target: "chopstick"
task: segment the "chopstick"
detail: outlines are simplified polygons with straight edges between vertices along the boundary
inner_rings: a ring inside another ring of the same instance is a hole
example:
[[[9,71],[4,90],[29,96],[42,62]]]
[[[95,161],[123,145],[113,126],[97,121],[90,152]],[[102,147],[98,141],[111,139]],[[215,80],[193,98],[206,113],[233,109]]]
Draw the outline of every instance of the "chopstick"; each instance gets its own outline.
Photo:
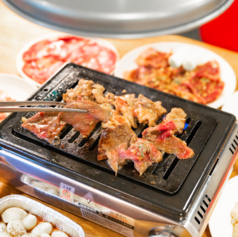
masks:
[[[52,105],[63,106],[67,104],[63,102],[47,101],[10,101],[8,102],[0,102],[0,112],[66,112],[83,113],[87,113],[87,110],[78,109],[74,109],[58,107],[48,108],[50,107],[10,107],[13,106],[18,106],[37,105]]]
[[[3,106],[17,106],[34,105],[61,105],[63,106],[67,104],[64,102],[48,101],[8,101],[6,102],[0,102],[0,107]]]

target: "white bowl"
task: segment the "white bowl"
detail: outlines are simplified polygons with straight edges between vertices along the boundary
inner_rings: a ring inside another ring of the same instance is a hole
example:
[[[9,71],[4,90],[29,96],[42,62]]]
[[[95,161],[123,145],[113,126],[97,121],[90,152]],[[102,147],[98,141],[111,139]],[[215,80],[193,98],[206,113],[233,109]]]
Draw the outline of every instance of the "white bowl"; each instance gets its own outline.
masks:
[[[9,97],[10,96],[13,100],[14,99],[18,101],[23,101],[28,99],[37,89],[37,88],[34,84],[29,82],[22,78],[15,75],[10,74],[0,73],[0,90],[5,91]]]

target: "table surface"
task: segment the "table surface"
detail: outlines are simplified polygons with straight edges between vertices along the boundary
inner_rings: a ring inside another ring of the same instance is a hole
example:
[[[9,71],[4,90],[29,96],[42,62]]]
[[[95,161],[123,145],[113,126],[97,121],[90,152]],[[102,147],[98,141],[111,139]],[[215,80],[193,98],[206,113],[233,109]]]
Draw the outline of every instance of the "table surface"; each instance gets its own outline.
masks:
[[[1,17],[0,26],[0,73],[8,73],[18,75],[18,72],[16,66],[16,57],[18,53],[25,44],[37,37],[55,32],[54,30],[48,29],[30,22],[20,17],[10,10],[0,1],[0,13]],[[237,79],[238,77],[238,53],[206,44],[202,42],[176,35],[165,35],[167,36],[162,36],[144,39],[128,40],[108,39],[118,50],[121,57],[132,49],[145,44],[150,43],[168,41],[189,43],[204,47],[215,52],[226,60],[230,64],[234,71]],[[95,236],[100,237],[112,236],[117,237],[123,236],[103,227],[76,216],[38,200],[37,200],[69,217],[80,225],[81,225],[84,230],[87,237]],[[12,194],[21,194],[30,197],[14,188],[0,182],[0,198]],[[238,175],[238,163],[234,167],[231,177]],[[211,237],[209,227],[207,227],[202,237]]]

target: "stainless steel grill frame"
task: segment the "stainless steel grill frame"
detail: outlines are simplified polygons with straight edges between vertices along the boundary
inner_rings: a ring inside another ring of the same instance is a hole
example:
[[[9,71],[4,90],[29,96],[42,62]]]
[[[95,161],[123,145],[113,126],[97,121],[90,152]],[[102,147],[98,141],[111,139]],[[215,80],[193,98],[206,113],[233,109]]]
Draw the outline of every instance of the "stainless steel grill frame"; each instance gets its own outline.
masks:
[[[55,96],[59,99],[66,89],[75,85],[75,80],[66,80],[85,75],[90,79],[99,78],[102,83],[108,83],[118,88],[115,84],[115,79],[126,85],[129,91],[138,91],[142,89],[154,99],[158,95],[169,103],[165,105],[174,107],[175,102],[180,107],[185,107],[184,111],[197,110],[206,111],[206,116],[211,117],[216,120],[216,124],[212,127],[212,132],[204,143],[202,150],[192,166],[190,171],[182,185],[176,192],[171,194],[147,186],[139,181],[125,177],[123,172],[116,177],[110,170],[77,158],[71,154],[57,152],[58,148],[41,141],[36,141],[28,134],[22,134],[18,131],[20,118],[26,114],[20,113],[15,113],[9,116],[0,126],[0,163],[1,181],[14,186],[20,190],[70,212],[87,218],[100,224],[104,220],[103,224],[109,228],[114,228],[108,223],[113,223],[116,231],[128,236],[152,236],[156,233],[162,233],[166,236],[191,236],[196,237],[201,236],[208,222],[210,216],[221,191],[224,183],[228,178],[234,164],[237,150],[238,138],[238,127],[232,115],[184,100],[176,97],[131,83],[88,69],[72,64],[67,64],[30,98],[36,100],[54,100]],[[166,201],[161,205],[152,199],[166,199],[179,202],[184,195],[189,197],[178,206],[174,205],[171,209],[166,208]],[[125,216],[132,222],[128,224],[111,217],[98,207],[106,209]],[[74,190],[72,200],[63,200],[61,191],[61,183]],[[83,201],[88,193],[92,196],[90,202],[96,205],[84,205]],[[194,181],[195,185],[190,194],[185,192],[187,188],[190,192],[189,187]],[[206,164],[202,174],[199,167]],[[205,156],[210,150],[210,158]],[[45,186],[53,188],[46,190]],[[136,193],[142,190],[144,194]],[[147,201],[151,198],[151,202]]]

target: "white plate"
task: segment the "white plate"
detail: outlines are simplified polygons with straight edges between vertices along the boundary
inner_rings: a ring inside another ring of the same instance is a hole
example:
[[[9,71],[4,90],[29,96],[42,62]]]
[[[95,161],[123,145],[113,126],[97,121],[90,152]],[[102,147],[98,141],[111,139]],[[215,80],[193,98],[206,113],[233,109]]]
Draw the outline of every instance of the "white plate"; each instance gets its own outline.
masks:
[[[17,100],[18,101],[23,101],[27,99],[37,90],[37,87],[31,83],[20,77],[14,75],[8,74],[0,73],[0,90],[2,90],[6,92],[8,96],[9,96],[13,99]]]
[[[231,237],[232,235],[232,229],[231,218],[230,214],[235,205],[238,201],[238,176],[236,176],[231,179],[227,181],[215,208],[209,221],[209,226],[212,237]]]
[[[238,91],[237,91],[227,99],[225,104],[223,105],[222,110],[223,111],[230,113],[236,116],[237,121],[238,119],[238,108],[237,104],[238,100]]]
[[[218,108],[223,105],[228,97],[235,91],[236,85],[236,77],[234,72],[230,65],[221,57],[215,53],[209,50],[202,47],[190,44],[183,43],[177,42],[160,42],[158,43],[148,44],[137,48],[129,52],[125,55],[118,62],[114,74],[116,77],[123,78],[123,73],[126,71],[130,71],[138,67],[136,63],[135,64],[135,59],[144,51],[150,47],[163,52],[174,52],[178,51],[181,47],[189,47],[189,51],[198,53],[199,63],[204,63],[211,60],[215,60],[219,63],[220,69],[221,80],[224,81],[225,85],[223,91],[221,95],[218,99],[211,103],[207,104],[209,106],[214,108]]]
[[[35,39],[27,43],[20,51],[17,56],[16,63],[17,69],[20,75],[24,78],[38,87],[42,86],[42,84],[38,83],[30,78],[22,71],[22,69],[24,65],[23,54],[34,44],[40,41],[47,39],[57,39],[55,38],[66,36],[70,34],[60,33],[53,33],[51,34],[45,35]],[[90,39],[94,41],[100,45],[105,47],[111,50],[116,54],[117,57],[116,64],[120,57],[118,51],[115,46],[111,43],[109,41],[98,38],[82,37],[73,35],[76,37],[87,39]],[[113,70],[112,74],[114,72]]]

